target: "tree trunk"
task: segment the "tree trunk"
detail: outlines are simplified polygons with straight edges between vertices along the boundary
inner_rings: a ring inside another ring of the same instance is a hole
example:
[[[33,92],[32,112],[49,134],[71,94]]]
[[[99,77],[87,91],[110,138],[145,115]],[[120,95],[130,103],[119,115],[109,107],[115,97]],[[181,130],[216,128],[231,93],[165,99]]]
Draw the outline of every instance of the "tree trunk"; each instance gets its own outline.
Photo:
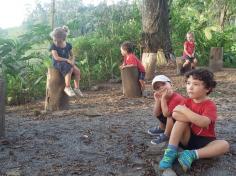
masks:
[[[52,0],[52,4],[51,8],[52,6],[51,14],[52,12],[51,16],[52,14],[51,19],[51,27],[53,31],[55,24],[55,0]]]
[[[45,108],[46,112],[47,110],[52,111],[66,109],[68,106],[68,96],[64,93],[65,83],[64,77],[63,77],[57,69],[53,68],[48,68],[48,74],[47,76],[46,91]]]
[[[141,97],[142,95],[141,87],[138,78],[138,71],[136,67],[127,67],[121,70],[122,86],[123,90],[123,94],[128,97]]]
[[[223,47],[212,47],[210,52],[209,65],[210,70],[214,72],[216,71],[220,71],[223,67]]]
[[[5,137],[5,84],[4,80],[0,78],[0,139]]]
[[[222,31],[224,28],[224,26],[226,18],[227,11],[228,9],[227,10],[227,5],[224,5],[222,9],[220,10],[220,14],[219,23],[221,27]]]
[[[169,18],[168,5],[168,1],[164,0],[143,0],[142,11],[142,26],[143,30],[142,37],[142,44],[143,52],[146,53],[157,53],[158,49],[162,49],[165,55],[166,59],[170,59],[170,55],[172,54],[172,50],[170,37],[169,26]],[[145,68],[147,72],[149,72],[149,68]]]

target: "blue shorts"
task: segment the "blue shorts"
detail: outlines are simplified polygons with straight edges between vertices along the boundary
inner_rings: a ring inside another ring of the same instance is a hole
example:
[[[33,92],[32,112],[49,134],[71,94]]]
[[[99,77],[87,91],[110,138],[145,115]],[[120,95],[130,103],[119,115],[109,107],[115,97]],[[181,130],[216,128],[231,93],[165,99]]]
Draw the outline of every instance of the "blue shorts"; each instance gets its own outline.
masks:
[[[144,80],[145,78],[145,72],[139,72],[138,80],[139,79],[140,80]]]

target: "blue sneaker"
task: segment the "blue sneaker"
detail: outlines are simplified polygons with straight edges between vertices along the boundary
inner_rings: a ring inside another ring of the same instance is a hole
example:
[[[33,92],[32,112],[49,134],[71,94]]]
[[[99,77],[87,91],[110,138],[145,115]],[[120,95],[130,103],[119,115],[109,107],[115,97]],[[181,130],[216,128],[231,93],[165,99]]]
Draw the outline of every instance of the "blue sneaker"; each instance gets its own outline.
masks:
[[[197,156],[194,150],[185,150],[179,154],[178,160],[180,164],[185,172],[192,167],[191,166],[191,165],[194,160],[197,159]]]
[[[148,134],[153,135],[151,136],[161,135],[159,134],[164,133],[164,130],[159,127],[153,127],[149,129],[148,130]]]
[[[165,142],[169,140],[169,137],[164,134],[163,132],[162,134],[160,134],[157,138],[152,140],[151,143],[155,145]]]
[[[177,157],[177,150],[171,149],[172,148],[167,148],[165,151],[164,155],[162,159],[159,164],[159,166],[160,170],[164,170],[170,168],[171,168],[174,161]]]

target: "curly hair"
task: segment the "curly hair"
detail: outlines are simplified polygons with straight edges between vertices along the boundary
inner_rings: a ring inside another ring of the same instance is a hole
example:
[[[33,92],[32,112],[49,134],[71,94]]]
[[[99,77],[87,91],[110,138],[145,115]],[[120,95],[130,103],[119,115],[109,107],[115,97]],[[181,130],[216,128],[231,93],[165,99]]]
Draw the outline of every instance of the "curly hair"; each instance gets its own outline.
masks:
[[[216,82],[214,78],[214,74],[210,71],[207,69],[198,69],[190,71],[185,74],[185,81],[187,81],[187,80],[190,76],[194,77],[192,78],[198,80],[203,81],[204,85],[206,89],[209,89],[209,93],[208,91],[207,95],[211,93],[213,89],[214,88],[215,88],[217,83]]]
[[[126,51],[128,52],[126,53],[133,53],[134,51],[134,46],[132,42],[126,41],[121,44],[121,48]]]

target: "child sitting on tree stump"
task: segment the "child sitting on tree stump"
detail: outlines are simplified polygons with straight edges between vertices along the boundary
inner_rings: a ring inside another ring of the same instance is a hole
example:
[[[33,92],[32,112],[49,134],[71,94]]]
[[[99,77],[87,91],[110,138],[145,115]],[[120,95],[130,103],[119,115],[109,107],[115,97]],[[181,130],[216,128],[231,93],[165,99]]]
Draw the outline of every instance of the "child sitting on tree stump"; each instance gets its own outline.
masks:
[[[72,50],[72,45],[66,41],[67,36],[69,31],[68,27],[65,26],[54,29],[51,33],[50,36],[52,37],[53,41],[53,43],[50,48],[51,53],[53,62],[53,66],[62,74],[65,79],[65,86],[64,91],[67,95],[71,97],[76,95],[77,94],[81,96],[83,96],[83,95],[79,88],[80,75],[80,71],[78,67],[75,64],[75,59]],[[71,87],[70,83],[72,74],[74,74],[75,78],[74,83],[74,91]]]
[[[145,69],[143,65],[139,59],[135,56],[134,52],[134,48],[132,43],[128,41],[122,43],[120,50],[121,50],[121,53],[124,58],[123,57],[123,62],[121,66],[120,65],[120,69],[123,69],[127,67],[137,67],[139,73],[138,77],[142,92],[144,92],[145,88],[145,80],[144,82],[145,74]]]

